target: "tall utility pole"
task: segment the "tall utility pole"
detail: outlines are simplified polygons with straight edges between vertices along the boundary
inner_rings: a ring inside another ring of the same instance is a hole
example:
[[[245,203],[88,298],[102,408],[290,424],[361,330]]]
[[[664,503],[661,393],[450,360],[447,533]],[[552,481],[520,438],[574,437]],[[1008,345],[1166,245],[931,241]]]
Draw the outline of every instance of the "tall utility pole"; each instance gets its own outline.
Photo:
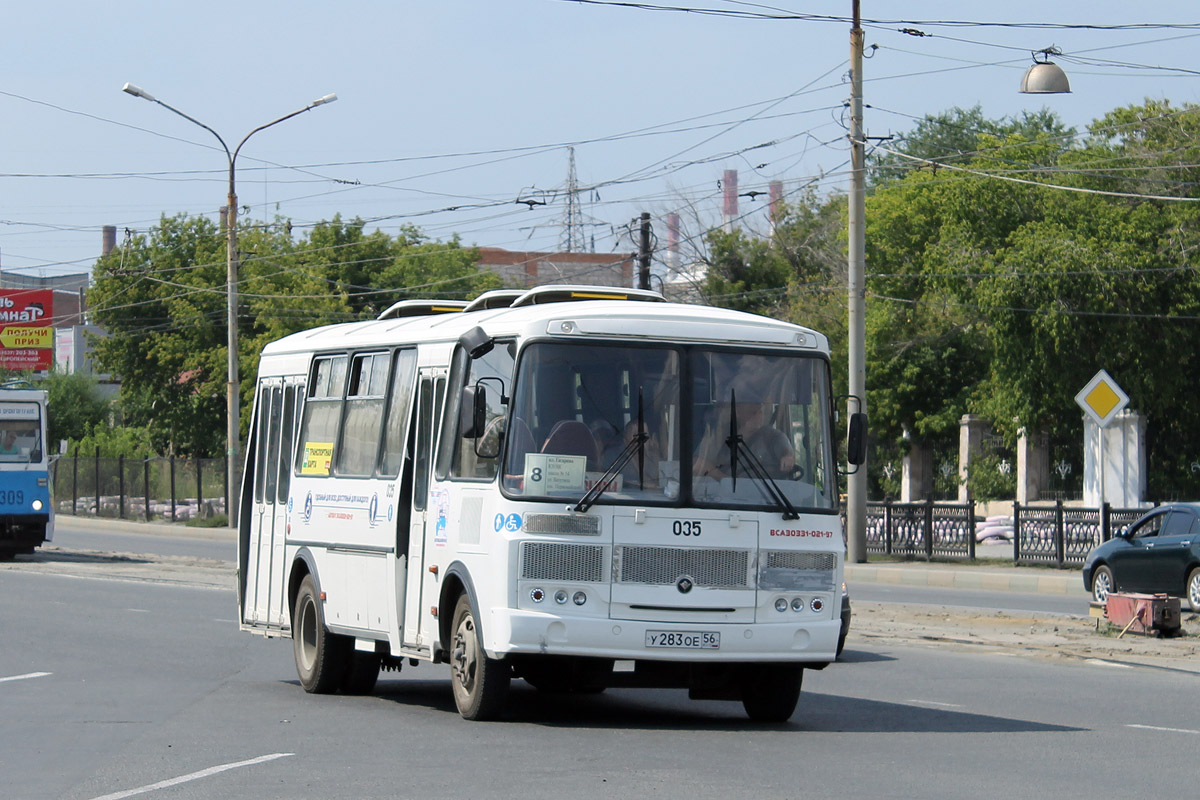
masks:
[[[865,343],[865,151],[862,125],[863,120],[862,75],[864,34],[860,24],[860,0],[852,0],[853,25],[850,38],[851,87],[850,110],[851,182],[848,200],[848,312],[849,325],[848,390],[849,396],[847,415],[859,411],[866,413]],[[866,562],[866,518],[867,466],[864,461],[847,479],[847,561],[859,563]]]
[[[650,289],[651,243],[651,232],[650,213],[642,212],[640,216],[640,229],[638,259],[639,270],[638,289]]]
[[[329,94],[293,112],[251,130],[232,151],[221,136],[212,128],[130,83],[126,83],[122,90],[133,96],[153,102],[211,133],[219,142],[227,155],[228,173],[226,224],[227,244],[227,281],[226,285],[227,313],[227,464],[226,509],[230,527],[237,527],[239,508],[238,490],[241,476],[240,443],[240,393],[237,314],[238,300],[237,199],[235,184],[235,163],[241,148],[254,134],[319,106],[335,101],[337,95]]]
[[[583,252],[585,248],[582,213],[579,195],[580,194],[576,170],[575,151],[574,147],[568,147],[569,160],[566,193],[566,206],[564,214],[563,233],[560,239],[560,249],[564,252]]]

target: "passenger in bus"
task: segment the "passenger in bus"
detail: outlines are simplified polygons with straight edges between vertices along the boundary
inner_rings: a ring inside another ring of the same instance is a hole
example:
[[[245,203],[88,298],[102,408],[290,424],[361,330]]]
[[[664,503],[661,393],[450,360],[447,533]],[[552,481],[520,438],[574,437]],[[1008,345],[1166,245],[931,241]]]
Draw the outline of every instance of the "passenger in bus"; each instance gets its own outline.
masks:
[[[789,477],[795,465],[795,455],[793,446],[787,435],[765,422],[766,408],[763,403],[738,403],[736,407],[737,429],[744,445],[763,467],[770,478],[780,479]],[[709,425],[697,451],[693,469],[697,477],[723,478],[732,475],[731,451],[726,441],[729,437],[730,425],[729,404],[721,404],[716,420]],[[738,474],[750,477],[743,462],[738,464]]]

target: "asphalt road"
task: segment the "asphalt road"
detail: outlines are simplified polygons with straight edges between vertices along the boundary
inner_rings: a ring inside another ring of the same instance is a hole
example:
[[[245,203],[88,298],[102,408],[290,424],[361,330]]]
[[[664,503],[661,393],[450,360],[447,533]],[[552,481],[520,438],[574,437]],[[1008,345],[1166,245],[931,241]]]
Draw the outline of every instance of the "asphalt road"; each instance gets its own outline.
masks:
[[[231,591],[34,573],[17,565],[0,573],[0,722],[0,772],[4,797],[115,800],[120,797],[201,798],[681,797],[961,797],[965,795],[1035,798],[1178,796],[1193,789],[1200,720],[1194,711],[1198,677],[1192,672],[985,654],[941,645],[901,646],[850,639],[845,661],[807,675],[800,706],[788,725],[766,726],[747,723],[739,703],[690,702],[683,691],[614,690],[592,697],[543,696],[517,681],[506,721],[469,724],[454,712],[446,666],[423,666],[386,674],[372,697],[307,696],[296,683],[290,643],[237,632]]]

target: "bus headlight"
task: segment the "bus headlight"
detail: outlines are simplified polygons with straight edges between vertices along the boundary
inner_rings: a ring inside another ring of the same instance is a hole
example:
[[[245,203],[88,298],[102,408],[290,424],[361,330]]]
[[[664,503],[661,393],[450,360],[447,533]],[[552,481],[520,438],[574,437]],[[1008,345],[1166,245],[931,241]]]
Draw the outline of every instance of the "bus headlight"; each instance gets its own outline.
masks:
[[[575,605],[580,606],[584,605],[587,601],[587,597],[585,593],[581,591],[576,591],[572,598]]]
[[[787,610],[788,606],[788,601],[785,597],[780,597],[775,600],[774,605],[775,609],[779,612],[783,612]]]
[[[39,499],[35,499],[32,503],[32,507],[34,511],[41,511],[43,507],[43,502]]]

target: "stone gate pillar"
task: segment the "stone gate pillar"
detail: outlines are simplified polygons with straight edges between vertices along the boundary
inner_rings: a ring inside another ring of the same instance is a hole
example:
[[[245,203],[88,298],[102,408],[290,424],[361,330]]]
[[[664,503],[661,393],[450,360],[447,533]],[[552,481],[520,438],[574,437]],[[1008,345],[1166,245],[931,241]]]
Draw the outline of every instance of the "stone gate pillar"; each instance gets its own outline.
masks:
[[[1043,432],[1031,434],[1022,428],[1017,444],[1017,470],[1016,501],[1023,504],[1044,499],[1049,488],[1050,468],[1049,436]]]
[[[985,419],[976,415],[966,414],[961,417],[960,422],[958,502],[966,502],[968,498],[967,478],[969,466],[974,457],[982,452],[983,438],[990,428],[990,423]]]

